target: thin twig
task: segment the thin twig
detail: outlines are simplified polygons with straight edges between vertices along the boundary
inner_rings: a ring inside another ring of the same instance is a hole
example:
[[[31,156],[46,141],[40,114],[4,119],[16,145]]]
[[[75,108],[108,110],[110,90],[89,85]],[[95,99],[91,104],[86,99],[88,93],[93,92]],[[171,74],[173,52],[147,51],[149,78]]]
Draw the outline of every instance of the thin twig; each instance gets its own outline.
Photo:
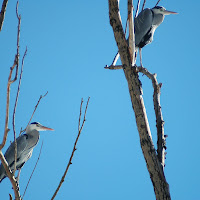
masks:
[[[16,71],[14,79],[11,81],[14,82],[17,80],[18,74],[19,59],[19,49],[20,45],[19,47],[20,38],[20,34],[21,20],[21,15],[18,14],[18,7],[19,3],[17,0],[16,9],[16,15],[18,19],[18,24],[17,39],[17,46],[16,61]]]
[[[138,0],[136,11],[135,15],[135,19],[137,17],[139,12],[140,0]]]
[[[143,11],[146,3],[146,0],[144,0],[142,8]]]
[[[85,122],[86,120],[86,115],[89,102],[90,98],[89,96],[86,106],[83,120],[81,127],[80,126],[80,119],[82,111],[82,109],[83,99],[81,99],[80,111],[79,118],[79,123],[78,127],[79,131],[78,130],[78,135],[74,144],[74,145],[69,161],[65,171],[57,188],[54,194],[51,199],[52,200],[55,198],[62,184],[63,183],[68,171],[69,167],[72,163],[72,158],[73,160],[74,153],[76,150],[76,146],[82,130]]]
[[[23,199],[25,195],[27,189],[31,179],[36,168],[39,161],[42,150],[43,144],[43,140],[42,143],[40,150],[39,155],[33,170],[27,184],[24,192],[22,198]]]
[[[138,71],[144,74],[150,79],[151,79],[154,90],[153,98],[155,114],[156,116],[157,137],[157,147],[158,159],[161,164],[163,170],[164,172],[165,162],[165,156],[166,142],[166,138],[164,134],[164,124],[161,107],[160,100],[160,91],[162,84],[158,84],[156,77],[156,74],[151,74],[147,69],[142,67],[137,67]]]
[[[13,200],[12,196],[13,195],[9,194],[9,199],[12,200]]]
[[[19,137],[24,131],[22,128],[22,126],[20,132]]]
[[[7,7],[8,0],[4,0],[2,4],[2,6],[0,14],[0,32],[2,29],[4,20],[6,11],[6,7]]]
[[[40,95],[40,97],[35,107],[30,119],[27,125],[28,126],[29,125],[31,121],[38,106],[42,98],[43,98],[48,94],[48,90],[45,95]],[[26,128],[27,128],[27,127],[26,126]],[[25,130],[26,130],[26,129],[25,128]]]
[[[80,132],[80,124],[81,120],[82,110],[83,98],[81,100],[80,108],[80,112],[78,124],[78,132]]]
[[[89,96],[88,99],[86,106],[83,120],[81,128],[79,132],[81,132],[83,128],[84,124],[86,120],[86,114],[89,102],[90,98]],[[76,146],[76,144],[78,140],[77,140],[75,144]],[[79,135],[80,137],[80,134]]]
[[[161,0],[158,0],[158,1],[155,6],[157,6]]]
[[[15,122],[15,115],[17,106],[18,100],[20,89],[22,76],[23,72],[24,62],[25,57],[27,53],[27,46],[22,60],[22,64],[20,76],[19,81],[17,92],[15,103],[14,107],[13,116],[13,129],[14,135],[15,149],[14,164],[14,169],[13,173],[15,174],[16,169],[17,153],[17,146],[16,137]]]

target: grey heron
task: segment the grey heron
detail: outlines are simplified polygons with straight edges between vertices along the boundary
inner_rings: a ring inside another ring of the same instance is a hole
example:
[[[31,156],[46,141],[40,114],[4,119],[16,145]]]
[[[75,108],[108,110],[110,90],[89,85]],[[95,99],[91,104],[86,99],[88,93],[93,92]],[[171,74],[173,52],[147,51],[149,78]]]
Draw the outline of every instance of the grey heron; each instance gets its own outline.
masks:
[[[141,66],[142,66],[142,62],[141,49],[146,45],[152,42],[153,40],[154,33],[157,27],[163,22],[165,15],[175,14],[179,14],[178,13],[166,10],[164,7],[160,6],[155,6],[153,9],[147,8],[140,12],[138,16],[136,17],[134,21],[135,35],[135,41],[136,51],[137,51],[139,47],[140,59]]]
[[[32,155],[33,149],[37,144],[39,140],[40,134],[39,136],[39,131],[44,131],[48,130],[53,131],[53,129],[46,127],[37,122],[34,122],[27,126],[26,133],[20,136],[16,139],[17,145],[17,152],[16,169],[19,170],[23,167],[23,166]],[[14,169],[14,160],[15,144],[13,141],[5,153],[5,155],[4,155],[11,170],[12,172]],[[0,182],[7,176],[6,172],[2,164],[0,166]]]

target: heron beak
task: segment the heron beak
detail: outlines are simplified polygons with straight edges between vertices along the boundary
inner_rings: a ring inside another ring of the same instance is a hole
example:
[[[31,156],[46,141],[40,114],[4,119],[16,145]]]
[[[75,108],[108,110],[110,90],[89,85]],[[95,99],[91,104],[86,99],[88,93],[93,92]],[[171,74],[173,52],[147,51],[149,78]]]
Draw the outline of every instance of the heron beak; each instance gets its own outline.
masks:
[[[176,12],[165,10],[163,14],[166,15],[175,14],[179,14]]]
[[[55,130],[44,126],[42,126],[40,127],[42,131],[47,131],[45,130],[53,131]]]

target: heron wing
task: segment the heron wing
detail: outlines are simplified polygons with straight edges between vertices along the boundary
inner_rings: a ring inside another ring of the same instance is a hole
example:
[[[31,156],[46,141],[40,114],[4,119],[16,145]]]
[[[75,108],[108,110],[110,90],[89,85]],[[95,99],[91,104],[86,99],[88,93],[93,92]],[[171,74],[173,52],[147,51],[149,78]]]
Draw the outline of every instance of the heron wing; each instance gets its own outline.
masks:
[[[151,28],[152,26],[153,18],[153,14],[151,10],[152,9],[147,8],[145,9],[141,12],[139,14],[137,18],[136,17],[134,21],[135,33],[135,43],[137,47],[139,44]]]
[[[18,137],[16,141],[17,141],[17,168],[18,170],[19,166],[23,166],[24,163],[23,162],[19,162],[21,156],[26,149],[27,147],[27,135],[25,134],[26,135],[22,135]],[[14,168],[14,155],[15,149],[14,145],[15,147],[14,141],[9,147],[6,152],[5,155],[4,155],[7,161],[7,162],[11,169],[12,171]],[[2,164],[0,166],[0,182],[7,176],[4,168]]]
[[[16,141],[17,143],[17,162],[18,162],[21,156],[26,149],[28,144],[27,139],[27,135],[25,134],[20,136],[19,136]],[[15,147],[15,143],[13,142],[9,147],[6,152],[5,155],[6,161],[7,159],[8,164],[11,168],[12,170],[12,166],[14,163],[14,159]]]

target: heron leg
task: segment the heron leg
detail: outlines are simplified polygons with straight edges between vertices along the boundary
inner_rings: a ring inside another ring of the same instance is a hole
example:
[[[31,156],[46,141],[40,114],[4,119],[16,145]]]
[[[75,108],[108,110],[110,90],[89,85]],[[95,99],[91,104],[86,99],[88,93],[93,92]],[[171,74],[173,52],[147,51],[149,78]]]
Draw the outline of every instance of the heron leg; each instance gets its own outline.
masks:
[[[119,58],[119,53],[118,51],[114,58],[112,64],[114,66],[115,66]]]
[[[138,50],[135,50],[135,60],[134,61],[136,65],[136,62]]]
[[[140,59],[140,63],[141,67],[143,67],[142,62],[142,48],[139,48]]]

